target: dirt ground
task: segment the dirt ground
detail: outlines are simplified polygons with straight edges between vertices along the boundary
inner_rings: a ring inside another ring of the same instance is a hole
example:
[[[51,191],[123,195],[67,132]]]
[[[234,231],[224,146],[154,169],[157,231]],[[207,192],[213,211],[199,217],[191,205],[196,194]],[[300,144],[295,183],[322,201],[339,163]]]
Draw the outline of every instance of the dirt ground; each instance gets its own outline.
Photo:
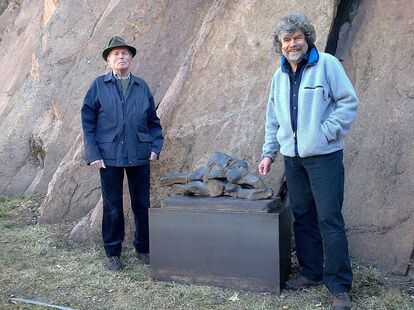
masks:
[[[153,281],[149,275],[149,267],[141,264],[135,257],[132,248],[127,248],[122,257],[127,266],[122,272],[110,272],[103,267],[104,255],[101,245],[73,243],[68,237],[74,223],[55,225],[37,225],[38,210],[42,197],[34,195],[29,197],[0,197],[0,309],[47,309],[43,306],[37,306],[15,300],[19,298],[59,306],[63,309],[115,309],[260,309],[330,309],[331,298],[329,292],[322,286],[297,292],[283,291],[281,295],[248,292],[207,286],[185,285],[174,283]],[[414,309],[414,281],[408,278],[400,275],[385,273],[375,268],[358,263],[356,259],[352,258],[354,277],[352,296],[354,309]]]

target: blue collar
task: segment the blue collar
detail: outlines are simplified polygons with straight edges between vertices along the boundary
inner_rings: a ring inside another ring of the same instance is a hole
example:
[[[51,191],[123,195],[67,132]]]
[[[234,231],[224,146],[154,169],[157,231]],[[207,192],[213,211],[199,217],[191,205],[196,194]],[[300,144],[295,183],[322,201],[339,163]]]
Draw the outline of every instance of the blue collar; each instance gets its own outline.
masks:
[[[315,45],[311,44],[313,45],[310,45],[307,52],[302,60],[303,61],[305,66],[311,65],[315,65],[318,62],[319,58],[319,54],[317,49]],[[289,63],[285,56],[282,56],[281,61],[281,68],[282,72],[287,73],[291,70],[290,64]]]

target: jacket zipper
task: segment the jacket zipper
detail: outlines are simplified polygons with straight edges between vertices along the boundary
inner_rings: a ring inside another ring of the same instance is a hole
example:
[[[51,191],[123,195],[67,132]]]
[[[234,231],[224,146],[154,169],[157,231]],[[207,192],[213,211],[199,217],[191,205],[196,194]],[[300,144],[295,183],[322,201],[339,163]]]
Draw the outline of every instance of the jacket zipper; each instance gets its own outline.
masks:
[[[298,149],[297,135],[298,121],[299,101],[299,96],[300,86],[299,84],[297,95],[297,99],[296,118],[296,128],[294,132],[293,133],[294,143],[295,155],[298,156],[299,156]],[[300,83],[302,83],[302,80],[305,70],[311,65],[307,64],[302,68]]]

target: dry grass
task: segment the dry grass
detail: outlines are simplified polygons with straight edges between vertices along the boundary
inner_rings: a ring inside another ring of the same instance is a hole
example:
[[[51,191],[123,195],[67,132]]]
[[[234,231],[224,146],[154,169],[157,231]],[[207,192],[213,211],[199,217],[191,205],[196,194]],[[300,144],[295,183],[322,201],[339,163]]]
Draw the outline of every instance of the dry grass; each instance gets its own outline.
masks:
[[[8,199],[0,197],[0,267],[0,309],[45,309],[41,307],[11,302],[10,297],[27,298],[76,309],[224,309],[329,309],[331,299],[328,292],[323,286],[299,292],[284,292],[279,296],[266,293],[253,293],[205,286],[183,285],[175,283],[155,282],[150,279],[148,267],[140,264],[134,256],[132,249],[126,249],[122,256],[128,268],[121,272],[109,272],[103,267],[104,253],[100,246],[88,246],[71,243],[67,238],[73,224],[36,226],[36,210],[41,198],[33,196],[24,198]],[[354,263],[355,281],[353,291],[354,309],[414,309],[414,283],[410,279],[393,275],[385,275],[375,269]]]

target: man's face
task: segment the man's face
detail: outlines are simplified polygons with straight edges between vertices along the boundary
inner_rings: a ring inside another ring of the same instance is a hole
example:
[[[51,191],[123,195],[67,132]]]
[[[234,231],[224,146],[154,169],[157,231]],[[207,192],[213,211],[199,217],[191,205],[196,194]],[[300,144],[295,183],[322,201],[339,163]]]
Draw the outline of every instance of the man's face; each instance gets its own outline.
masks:
[[[290,33],[284,34],[286,35],[281,36],[282,52],[289,62],[295,63],[299,63],[308,50],[308,45],[305,38],[304,33],[300,30]]]
[[[121,72],[125,72],[128,71],[131,64],[132,56],[131,52],[126,48],[122,47],[118,47],[120,48],[116,48],[112,49],[107,57],[107,61],[112,69],[117,73]]]

